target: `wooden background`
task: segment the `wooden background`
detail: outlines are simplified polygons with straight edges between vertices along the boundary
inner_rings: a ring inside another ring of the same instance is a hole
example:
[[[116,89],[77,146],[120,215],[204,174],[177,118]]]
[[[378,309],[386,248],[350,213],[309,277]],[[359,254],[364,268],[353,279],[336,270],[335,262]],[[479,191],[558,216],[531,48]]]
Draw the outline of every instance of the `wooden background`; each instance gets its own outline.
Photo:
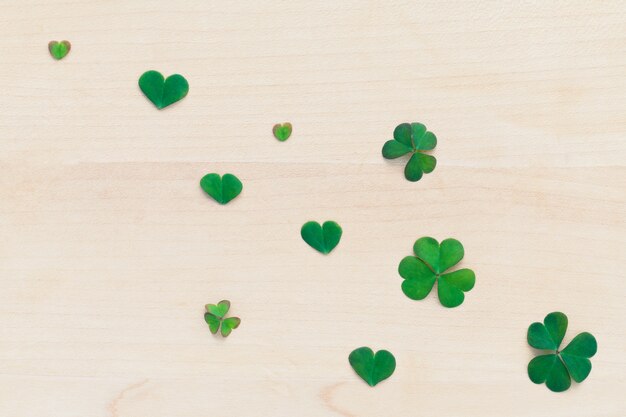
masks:
[[[626,241],[626,4],[622,1],[254,1],[22,0],[3,2],[0,26],[3,50],[0,66],[0,415],[10,417],[149,417],[250,416],[623,417],[626,413],[625,245]],[[535,353],[524,341],[528,324],[558,309],[571,319],[565,343],[580,331],[591,331],[600,343],[589,380],[559,395],[529,381],[525,367]],[[462,265],[476,270],[477,285],[460,308],[441,308],[435,295],[417,303],[402,294],[396,267],[418,237],[461,239],[467,251]],[[379,152],[397,123],[420,120],[439,137],[436,170],[415,184],[403,179],[403,161],[385,161]],[[183,74],[191,84],[188,98],[160,112],[140,94],[136,80],[148,69]],[[394,352],[398,365],[395,375],[372,390],[347,365],[350,350],[365,345]],[[343,241],[326,258],[305,245],[298,232],[304,221],[335,219],[344,229]],[[216,205],[199,189],[198,180],[207,172],[233,172],[245,183],[242,195],[227,206]],[[228,298],[243,324],[226,341],[211,335],[202,317],[204,304]],[[48,41],[70,39],[73,51],[58,63],[47,52]],[[294,124],[294,135],[284,144],[272,138],[272,125],[285,120]]]

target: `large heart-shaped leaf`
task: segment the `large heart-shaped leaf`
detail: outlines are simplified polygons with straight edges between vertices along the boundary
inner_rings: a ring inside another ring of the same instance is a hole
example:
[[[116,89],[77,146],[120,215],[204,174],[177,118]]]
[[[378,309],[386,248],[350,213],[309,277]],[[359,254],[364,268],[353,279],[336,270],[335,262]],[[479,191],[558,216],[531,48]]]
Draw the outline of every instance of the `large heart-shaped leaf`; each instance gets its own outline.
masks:
[[[546,316],[543,323],[536,322],[531,324],[528,329],[527,338],[529,345],[537,349],[550,350],[557,350],[566,332],[568,324],[568,320],[564,313],[554,312]]]
[[[169,76],[166,80],[160,72],[151,70],[144,73],[139,80],[139,87],[144,94],[158,109],[162,109],[180,100],[186,96],[189,90],[189,85],[187,81],[182,75],[176,74]]]
[[[395,370],[396,364],[394,356],[389,352],[385,350],[379,350],[376,354],[368,347],[362,347],[352,351],[349,357],[349,361],[352,367],[361,378],[371,386],[375,386],[380,382],[390,377]]]
[[[451,238],[445,239],[439,244],[433,237],[423,237],[416,241],[413,248],[416,256],[424,261],[428,265],[438,274],[445,272],[448,269],[460,262],[464,256],[464,249],[462,245],[458,240]]]
[[[456,307],[462,304],[464,300],[464,293],[469,291],[475,286],[475,275],[473,271],[469,269],[461,269],[453,272],[440,275],[438,281],[438,294],[441,304],[450,308]]]
[[[335,221],[327,221],[322,225],[314,221],[309,221],[302,226],[301,231],[301,236],[303,240],[313,248],[324,254],[328,254],[336,247],[340,240],[342,235],[342,229]]]
[[[218,174],[212,173],[206,175],[201,179],[200,184],[201,188],[210,196],[215,200],[221,204],[226,204],[236,197],[241,193],[243,186],[240,180],[235,176],[231,174],[226,174],[222,177]]]
[[[563,360],[572,378],[577,382],[581,382],[586,379],[590,372],[592,367],[590,360],[588,359],[594,356],[597,351],[597,342],[594,336],[589,333],[585,332],[576,336],[560,353]]]
[[[420,300],[425,298],[431,291],[437,278],[436,274],[422,261],[412,256],[406,256],[400,263],[398,269],[399,275],[405,279],[402,284],[402,289],[405,294],[408,297],[414,300]]]
[[[564,364],[556,354],[549,354],[547,355],[543,355],[533,358],[528,365],[528,374],[531,381],[537,384],[546,383],[546,386],[551,390],[555,392],[561,392],[567,390],[571,384],[570,377]]]

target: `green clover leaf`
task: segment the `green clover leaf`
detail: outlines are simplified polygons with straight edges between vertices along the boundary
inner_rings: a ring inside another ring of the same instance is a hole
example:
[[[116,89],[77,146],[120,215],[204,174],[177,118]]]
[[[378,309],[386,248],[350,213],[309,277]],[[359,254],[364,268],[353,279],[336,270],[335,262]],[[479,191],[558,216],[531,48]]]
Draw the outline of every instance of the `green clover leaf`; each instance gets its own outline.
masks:
[[[290,136],[292,132],[292,127],[291,123],[286,122],[281,124],[277,124],[273,126],[273,133],[276,139],[277,139],[282,142],[286,141]]]
[[[404,280],[401,287],[406,296],[415,300],[422,300],[430,293],[435,283],[438,282],[438,295],[441,305],[450,308],[456,307],[463,303],[465,297],[463,293],[469,291],[475,286],[475,273],[469,269],[461,269],[446,273],[446,271],[459,263],[464,256],[464,248],[458,240],[449,238],[439,243],[433,237],[422,237],[415,242],[414,249],[415,256],[406,256],[400,263],[398,269],[399,274]]]
[[[436,158],[422,152],[431,150],[436,147],[437,141],[436,136],[431,132],[427,131],[426,127],[420,123],[402,123],[395,128],[394,133],[394,139],[386,142],[382,149],[382,154],[385,159],[394,159],[412,153],[404,171],[406,179],[413,182],[418,181],[426,173],[432,172],[436,166]]]
[[[322,226],[317,222],[313,221],[309,221],[302,226],[301,231],[301,237],[307,244],[318,251],[323,254],[328,254],[339,244],[342,234],[342,228],[335,221],[325,221]]]
[[[230,308],[230,302],[227,300],[221,300],[217,305],[211,304],[209,304],[205,305],[205,307],[206,311],[215,316],[221,319],[226,315]]]
[[[559,392],[567,390],[571,384],[571,379],[579,383],[585,380],[591,371],[592,366],[589,358],[593,357],[597,351],[597,341],[591,333],[583,332],[576,336],[563,350],[558,350],[565,335],[568,324],[567,316],[560,312],[554,312],[547,315],[542,323],[536,322],[531,324],[528,329],[527,338],[529,345],[537,349],[554,351],[554,353],[546,354],[535,357],[528,363],[528,374],[531,381],[537,384],[545,383],[550,391]]]
[[[240,325],[241,321],[238,317],[223,318],[228,312],[230,308],[230,301],[226,300],[222,300],[217,305],[213,304],[206,304],[205,307],[206,311],[204,315],[205,322],[207,323],[212,334],[216,334],[221,326],[221,335],[226,338],[230,333]]]
[[[49,52],[54,59],[59,60],[63,59],[71,50],[71,46],[70,41],[64,40],[60,42],[56,41],[50,41],[48,45]]]
[[[139,79],[138,83],[141,90],[148,99],[160,110],[184,98],[188,93],[189,89],[189,85],[186,79],[181,74],[173,74],[166,78],[158,71],[151,70],[145,72]]]
[[[349,361],[351,366],[360,377],[371,386],[375,386],[380,382],[388,378],[394,373],[396,366],[395,357],[389,352],[385,350],[380,350],[375,353],[368,347],[362,347],[354,350],[349,356]]]
[[[222,205],[226,204],[236,197],[241,193],[243,186],[240,180],[235,175],[226,173],[222,176],[216,173],[211,173],[204,176],[200,181],[200,185],[203,190],[216,201]]]

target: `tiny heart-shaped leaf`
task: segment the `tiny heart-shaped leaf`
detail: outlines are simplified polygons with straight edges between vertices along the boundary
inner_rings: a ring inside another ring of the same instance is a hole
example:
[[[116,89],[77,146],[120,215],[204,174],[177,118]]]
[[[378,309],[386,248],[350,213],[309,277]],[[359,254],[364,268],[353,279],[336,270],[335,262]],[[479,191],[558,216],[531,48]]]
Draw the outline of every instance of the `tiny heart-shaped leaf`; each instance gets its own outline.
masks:
[[[282,142],[286,141],[290,136],[292,132],[292,127],[291,123],[286,122],[282,124],[278,124],[274,125],[273,129],[273,133],[276,138],[277,139]]]
[[[228,318],[227,318],[222,321],[221,330],[221,334],[223,337],[227,337],[232,331],[232,330],[237,328],[240,324],[241,320],[237,317],[230,317]]]
[[[207,304],[205,307],[207,312],[212,314],[217,317],[221,319],[222,318],[226,315],[230,308],[230,301],[226,300],[221,300],[217,305],[213,304]]]
[[[349,354],[349,363],[358,375],[371,386],[375,386],[380,382],[388,378],[394,373],[396,366],[396,361],[393,355],[389,352],[385,350],[380,350],[374,354],[373,350],[368,347],[362,347],[356,349]]]
[[[322,225],[314,221],[309,221],[302,226],[301,231],[301,237],[311,247],[324,254],[328,254],[336,247],[340,240],[342,235],[342,229],[335,221],[327,221]]]
[[[208,312],[207,311],[204,315],[205,322],[209,325],[210,330],[212,334],[216,334],[218,331],[221,323],[221,319],[212,314]]]
[[[216,173],[211,173],[206,175],[201,179],[200,184],[201,188],[210,196],[220,204],[226,204],[236,197],[241,193],[243,186],[240,180],[235,176],[231,174],[226,174],[221,177]]]
[[[140,78],[138,83],[141,90],[144,94],[158,109],[162,109],[180,100],[186,96],[189,90],[189,85],[187,81],[182,75],[176,74],[170,76],[165,79],[163,75],[157,71],[151,70],[144,73]]]
[[[70,52],[71,46],[70,41],[64,40],[60,42],[56,41],[50,41],[48,45],[49,51],[52,57],[58,60],[63,58]]]

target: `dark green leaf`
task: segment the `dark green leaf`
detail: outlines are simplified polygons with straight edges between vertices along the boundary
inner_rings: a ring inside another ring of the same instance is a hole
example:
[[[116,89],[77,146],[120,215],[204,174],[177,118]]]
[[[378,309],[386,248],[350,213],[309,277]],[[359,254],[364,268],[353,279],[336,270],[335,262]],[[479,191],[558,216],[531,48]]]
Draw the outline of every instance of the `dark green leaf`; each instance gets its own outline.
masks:
[[[556,354],[549,354],[545,355],[541,355],[534,358],[529,362],[528,367],[528,373],[530,380],[536,384],[540,384],[545,382],[547,378],[548,374],[554,365],[555,361],[558,359]]]
[[[561,357],[565,364],[571,377],[575,381],[579,383],[586,379],[590,372],[592,368],[592,364],[588,358],[578,356],[574,356],[563,353],[561,353]]]
[[[594,336],[587,332],[583,332],[576,336],[562,351],[562,353],[574,356],[584,357],[588,358],[592,357],[596,354],[597,350],[597,342]]]
[[[324,254],[328,254],[336,247],[340,240],[342,235],[342,229],[335,221],[325,221],[322,227],[319,223],[313,221],[309,221],[302,226],[301,231],[301,236],[303,240],[313,248]]]
[[[529,345],[537,349],[548,350],[555,350],[558,348],[543,323],[535,322],[530,325],[527,332],[527,340]]]
[[[166,80],[160,72],[151,70],[144,73],[139,80],[139,86],[141,90],[145,95],[158,109],[162,109],[182,99],[187,95],[189,88],[188,81],[181,75],[177,74],[171,75]]]
[[[384,158],[389,159],[394,159],[402,156],[412,151],[411,148],[395,140],[390,140],[385,143],[382,150],[382,154]]]
[[[418,153],[414,153],[409,160],[405,168],[405,178],[410,181],[415,182],[419,180],[423,175],[423,169],[421,165],[421,159]]]
[[[201,179],[200,184],[201,188],[210,196],[215,200],[221,204],[226,204],[236,197],[241,193],[243,186],[239,179],[235,176],[231,174],[226,174],[222,177],[218,174],[212,173],[206,175]]]
[[[368,347],[363,347],[353,350],[349,356],[349,361],[352,367],[361,378],[371,386],[375,386],[380,382],[390,377],[393,373],[396,366],[396,362],[394,356],[389,352],[385,350],[381,350],[375,353]]]
[[[419,162],[422,169],[424,173],[430,173],[434,170],[436,166],[436,162],[437,162],[435,157],[431,155],[420,153],[419,152],[415,154],[419,158]]]
[[[412,135],[410,123],[402,123],[395,128],[393,133],[395,141],[396,141],[414,150],[414,145],[411,138]]]
[[[547,330],[555,344],[557,350],[560,345],[565,335],[568,325],[568,320],[566,315],[560,312],[554,312],[547,315],[544,319],[544,324]]]
[[[528,373],[529,377],[534,383],[539,384],[545,382],[547,387],[554,392],[561,392],[566,390],[570,387],[571,383],[570,377],[566,368],[562,361],[554,354],[545,355],[539,356],[530,361],[528,368]]]
[[[431,150],[435,148],[437,141],[435,135],[431,132],[427,132],[426,128],[423,124],[419,123],[413,123],[411,124],[413,140],[414,145],[417,150]]]

